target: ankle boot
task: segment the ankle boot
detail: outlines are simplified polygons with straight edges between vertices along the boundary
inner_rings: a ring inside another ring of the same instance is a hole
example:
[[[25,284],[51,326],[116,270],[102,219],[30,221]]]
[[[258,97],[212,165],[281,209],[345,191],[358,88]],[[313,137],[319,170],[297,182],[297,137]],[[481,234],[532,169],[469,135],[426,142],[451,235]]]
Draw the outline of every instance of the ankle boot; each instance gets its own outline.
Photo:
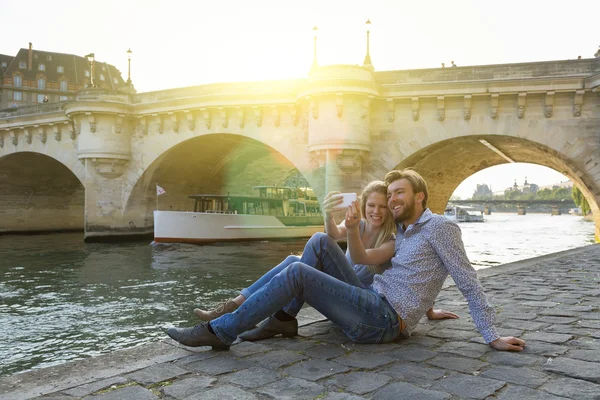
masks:
[[[272,316],[261,323],[258,327],[245,332],[239,335],[240,338],[246,341],[255,341],[267,339],[280,334],[285,337],[293,337],[298,335],[298,323],[297,319],[289,321],[281,321]]]
[[[215,309],[206,311],[198,308],[194,309],[195,315],[200,319],[204,321],[211,321],[225,314],[230,313],[236,310],[240,306],[232,300],[234,299],[230,299],[218,305]]]
[[[208,328],[208,323],[202,322],[194,327],[186,328],[178,328],[172,327],[167,330],[167,333],[171,338],[184,345],[192,347],[210,346],[214,349],[227,350],[230,346],[223,342],[215,335],[210,332]]]

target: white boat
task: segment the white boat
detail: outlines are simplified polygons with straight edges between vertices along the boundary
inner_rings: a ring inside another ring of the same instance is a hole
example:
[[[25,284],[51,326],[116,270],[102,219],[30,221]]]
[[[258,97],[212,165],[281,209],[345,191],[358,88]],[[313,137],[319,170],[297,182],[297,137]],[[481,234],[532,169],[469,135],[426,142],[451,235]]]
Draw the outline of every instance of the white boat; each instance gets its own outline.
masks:
[[[454,222],[484,222],[483,213],[482,211],[475,211],[472,207],[466,206],[450,206],[445,209],[444,216]]]
[[[166,211],[154,211],[154,241],[160,243],[204,243],[221,241],[264,240],[298,238],[307,238],[318,232],[324,232],[323,219],[317,199],[311,196],[310,190],[279,186],[257,186],[258,196],[243,196],[200,194],[188,196],[194,200],[194,212]]]

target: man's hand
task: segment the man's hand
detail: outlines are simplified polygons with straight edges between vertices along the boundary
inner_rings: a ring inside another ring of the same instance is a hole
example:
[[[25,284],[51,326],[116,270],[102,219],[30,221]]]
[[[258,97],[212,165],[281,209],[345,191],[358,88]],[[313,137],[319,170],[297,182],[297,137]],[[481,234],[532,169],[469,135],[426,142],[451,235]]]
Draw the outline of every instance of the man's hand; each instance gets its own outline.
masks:
[[[427,318],[430,320],[454,319],[460,318],[457,314],[447,311],[440,309],[429,309],[426,313]]]
[[[525,341],[521,339],[514,337],[511,336],[507,337],[501,337],[489,343],[494,349],[501,351],[513,351],[518,352],[522,351],[525,345]]]

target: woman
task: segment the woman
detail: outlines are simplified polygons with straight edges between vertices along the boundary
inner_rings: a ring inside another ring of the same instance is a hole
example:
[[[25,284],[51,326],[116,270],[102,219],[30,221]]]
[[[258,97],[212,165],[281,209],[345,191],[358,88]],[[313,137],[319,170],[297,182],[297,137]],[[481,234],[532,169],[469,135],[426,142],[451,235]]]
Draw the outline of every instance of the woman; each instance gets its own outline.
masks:
[[[242,290],[240,295],[223,303],[213,310],[207,311],[195,308],[194,312],[202,321],[210,321],[228,313],[234,312],[249,297],[260,289],[276,275],[293,263],[298,261],[318,269],[336,278],[365,288],[371,285],[374,274],[383,272],[388,266],[395,251],[394,244],[396,226],[392,218],[387,203],[387,187],[383,181],[373,181],[366,186],[360,197],[360,206],[358,200],[346,210],[346,219],[338,225],[334,221],[334,213],[345,210],[336,207],[344,201],[338,192],[330,192],[325,198],[323,205],[326,234],[318,233],[309,239],[301,257],[289,256],[281,263],[265,274],[249,287]],[[298,327],[296,317],[304,302],[296,297],[284,309],[280,310],[259,327],[243,333],[239,337],[245,340],[261,340],[280,334],[289,337],[297,336]],[[359,225],[359,235],[366,251],[367,265],[352,263],[349,250],[344,254],[335,241],[347,236],[346,221],[349,215],[356,216],[359,207],[362,215]],[[429,319],[458,318],[455,314],[438,310],[430,310],[426,313]]]

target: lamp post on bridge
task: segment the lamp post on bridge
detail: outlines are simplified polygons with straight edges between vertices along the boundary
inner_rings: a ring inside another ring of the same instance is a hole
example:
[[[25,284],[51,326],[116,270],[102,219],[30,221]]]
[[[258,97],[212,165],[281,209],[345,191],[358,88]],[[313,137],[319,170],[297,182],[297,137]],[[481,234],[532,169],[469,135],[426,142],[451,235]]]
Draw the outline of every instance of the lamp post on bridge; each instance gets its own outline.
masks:
[[[318,66],[317,59],[317,39],[318,29],[316,25],[315,25],[312,30],[313,32],[313,61],[312,68],[314,68]]]
[[[95,88],[94,70],[95,62],[95,54],[93,53],[90,53],[84,57],[88,60],[90,67],[90,84],[92,88]]]
[[[131,73],[131,58],[132,52],[130,48],[127,50],[128,60],[128,75],[127,84],[128,86],[132,86],[131,76],[130,71]]]
[[[367,27],[366,34],[366,54],[365,58],[363,62],[363,66],[373,69],[375,67],[373,67],[370,55],[370,27],[371,23],[369,18],[366,22],[366,29]]]

